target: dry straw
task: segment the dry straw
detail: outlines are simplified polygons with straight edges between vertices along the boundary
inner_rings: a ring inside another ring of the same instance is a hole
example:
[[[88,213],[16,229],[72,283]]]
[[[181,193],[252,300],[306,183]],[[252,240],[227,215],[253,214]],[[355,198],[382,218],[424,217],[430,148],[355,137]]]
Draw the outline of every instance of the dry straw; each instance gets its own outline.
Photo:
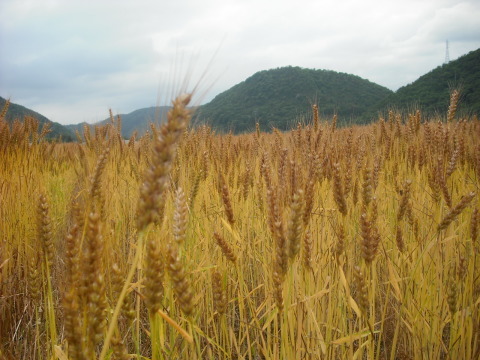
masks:
[[[212,282],[213,301],[214,309],[216,309],[217,313],[221,315],[225,313],[227,308],[227,300],[225,292],[222,285],[222,277],[221,273],[217,270],[213,269],[211,274]]]
[[[219,189],[223,203],[225,211],[226,216],[229,223],[233,226],[235,222],[235,220],[233,212],[232,204],[228,187],[222,174],[219,174]]]
[[[441,231],[446,229],[458,216],[468,205],[473,199],[475,196],[475,192],[471,192],[461,198],[460,202],[451,209],[442,219],[437,227],[437,231]]]
[[[333,186],[333,190],[334,198],[338,208],[339,212],[344,216],[346,216],[347,212],[347,208],[343,187],[341,173],[340,164],[336,163],[334,165],[333,180],[334,178]]]
[[[121,122],[114,118],[115,125],[86,131],[80,144],[48,144],[41,139],[40,125],[31,119],[10,123],[0,119],[0,226],[3,236],[0,242],[0,310],[1,356],[11,359],[97,359],[142,357],[151,359],[250,358],[280,359],[301,358],[422,358],[428,348],[428,358],[478,358],[480,347],[476,337],[480,317],[476,307],[479,291],[476,275],[480,216],[474,195],[467,188],[477,180],[480,159],[479,120],[421,123],[419,113],[407,116],[394,112],[376,124],[331,130],[331,122],[296,126],[294,131],[222,135],[204,126],[185,131],[190,112],[187,95],[176,100],[165,125],[151,127],[147,135],[132,137],[128,147],[119,138]],[[45,188],[44,197],[38,196],[37,182]],[[422,313],[422,321],[411,322],[418,313]],[[288,257],[301,256],[301,265]],[[25,209],[33,197],[35,207]],[[37,214],[32,227],[31,213]],[[218,228],[219,217],[225,226]]]
[[[176,242],[180,247],[184,242],[186,237],[186,233],[188,217],[188,210],[186,202],[185,194],[182,188],[180,187],[176,190],[175,199],[175,208],[173,218],[173,237]]]
[[[237,257],[233,249],[219,232],[215,231],[214,234],[214,238],[219,247],[220,247],[223,254],[227,259],[233,263],[237,262]]]
[[[162,221],[162,216],[164,204],[163,196],[168,184],[168,175],[172,167],[175,156],[177,145],[191,117],[191,112],[187,107],[191,99],[191,95],[184,95],[174,99],[172,109],[168,112],[166,124],[162,125],[158,135],[154,138],[153,152],[151,161],[151,165],[146,172],[143,185],[140,189],[140,195],[138,205],[137,229],[140,231],[144,229],[151,223]]]
[[[356,297],[357,302],[362,312],[366,313],[369,307],[368,292],[367,282],[364,274],[359,266],[354,266],[353,272]]]
[[[301,241],[303,229],[303,190],[299,189],[295,191],[290,208],[290,215],[288,223],[287,232],[287,240],[289,248],[288,251],[290,259],[294,259],[297,254],[299,253],[301,245]]]
[[[193,314],[194,307],[193,294],[193,290],[187,278],[187,274],[184,266],[182,262],[176,246],[174,243],[169,243],[167,250],[167,266],[168,272],[172,281],[173,288],[179,307],[186,316],[189,316]]]
[[[164,272],[164,260],[160,248],[158,239],[152,238],[147,243],[145,267],[145,288],[144,290],[145,302],[151,316],[157,313],[158,310],[161,309],[164,290],[163,284]]]
[[[43,250],[46,262],[50,266],[53,264],[55,252],[51,219],[49,215],[49,206],[45,195],[43,193],[39,195],[39,200],[37,210],[37,232],[40,246]]]
[[[455,116],[457,108],[460,92],[456,89],[454,90],[453,90],[450,96],[450,104],[448,109],[447,118],[447,122],[452,122]]]

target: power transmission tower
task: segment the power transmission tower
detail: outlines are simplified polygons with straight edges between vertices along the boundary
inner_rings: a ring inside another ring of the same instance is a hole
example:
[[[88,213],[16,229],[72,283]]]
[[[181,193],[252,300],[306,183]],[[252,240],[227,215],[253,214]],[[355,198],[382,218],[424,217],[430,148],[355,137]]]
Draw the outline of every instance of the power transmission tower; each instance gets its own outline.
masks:
[[[450,41],[446,40],[446,47],[445,58],[445,62],[443,63],[448,64],[450,60],[449,53],[449,42]]]

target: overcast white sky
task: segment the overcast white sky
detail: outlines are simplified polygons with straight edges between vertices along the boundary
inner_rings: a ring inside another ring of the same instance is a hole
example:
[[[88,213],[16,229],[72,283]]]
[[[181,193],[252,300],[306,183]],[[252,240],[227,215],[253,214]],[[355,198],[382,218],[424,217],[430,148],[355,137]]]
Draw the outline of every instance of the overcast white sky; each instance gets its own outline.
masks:
[[[430,0],[366,0],[284,1],[250,0],[242,1],[220,0],[91,0],[0,0],[0,96],[38,111],[52,120],[61,123],[95,122],[107,118],[109,107],[116,113],[128,113],[139,108],[155,105],[160,96],[160,104],[166,104],[172,94],[172,78],[176,90],[190,67],[192,73],[190,85],[194,86],[206,69],[208,75],[200,83],[198,103],[204,103],[258,71],[289,65],[351,73],[394,90],[409,83],[443,63],[445,56],[445,40],[449,40],[450,60],[480,48],[480,1]]]

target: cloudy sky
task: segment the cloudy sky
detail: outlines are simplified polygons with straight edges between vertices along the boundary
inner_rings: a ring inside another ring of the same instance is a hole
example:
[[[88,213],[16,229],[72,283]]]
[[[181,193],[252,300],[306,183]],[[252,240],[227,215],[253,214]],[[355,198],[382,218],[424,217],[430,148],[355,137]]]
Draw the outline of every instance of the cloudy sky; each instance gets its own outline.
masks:
[[[442,64],[445,58],[445,41],[449,39],[449,52],[451,61],[480,47],[480,2],[476,0],[466,1],[444,0],[295,0],[247,0],[241,1],[219,0],[0,0],[0,96],[38,111],[52,120],[62,123],[94,122],[107,118],[109,107],[116,113],[128,113],[139,108],[168,103],[173,93],[178,92],[187,74],[190,88],[199,83],[197,103],[204,103],[258,71],[289,65],[351,73],[395,90]]]

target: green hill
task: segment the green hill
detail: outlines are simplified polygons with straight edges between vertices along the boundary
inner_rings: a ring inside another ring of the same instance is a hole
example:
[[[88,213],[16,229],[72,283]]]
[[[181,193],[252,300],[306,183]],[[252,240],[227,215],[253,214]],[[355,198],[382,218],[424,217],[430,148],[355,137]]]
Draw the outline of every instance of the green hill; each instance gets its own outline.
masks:
[[[58,123],[50,121],[49,119],[42,115],[32,110],[18,104],[10,103],[8,110],[5,117],[6,121],[12,124],[15,119],[23,120],[25,116],[31,116],[37,119],[42,127],[44,123],[51,123],[51,132],[47,136],[48,139],[57,139],[61,137],[63,141],[73,141],[75,137],[74,133],[66,127]],[[6,102],[6,98],[0,97],[0,109],[4,109],[3,108]]]
[[[397,92],[389,96],[377,107],[376,111],[382,111],[391,108],[396,108],[402,110],[416,108],[421,109],[424,114],[429,115],[433,115],[437,113],[446,114],[449,105],[450,93],[454,88],[458,88],[461,94],[460,101],[457,113],[473,113],[480,114],[480,49],[478,49],[439,67],[422,76],[414,82],[397,90]]]
[[[167,113],[170,108],[169,106],[159,106],[157,107],[151,107],[139,109],[127,114],[119,114],[122,122],[122,137],[126,138],[130,138],[134,131],[137,131],[138,135],[142,136],[149,128],[150,121],[155,123],[160,122],[165,119]],[[77,130],[81,133],[83,132],[83,128],[86,123],[79,123],[81,124],[67,125],[65,126],[73,131]],[[110,118],[109,118],[94,124],[90,125],[92,128],[96,125],[104,125],[110,122]]]
[[[294,123],[310,112],[311,104],[318,103],[321,116],[331,116],[336,112],[339,123],[365,122],[367,111],[393,93],[386,88],[354,75],[325,70],[316,70],[297,67],[284,67],[259,72],[217,96],[209,103],[201,106],[197,114],[197,121],[207,123],[217,130],[226,131],[243,132],[253,130],[257,120],[264,130],[273,127],[281,129],[290,129]]]
[[[446,114],[448,108],[450,91],[455,88],[460,90],[461,96],[457,114],[480,114],[480,48],[451,62],[438,67],[407,86],[402,87],[395,93],[386,88],[354,75],[326,70],[306,69],[292,66],[257,72],[252,76],[215,97],[211,102],[200,107],[195,114],[193,124],[207,123],[217,130],[225,132],[230,130],[236,133],[251,131],[255,128],[255,123],[259,122],[264,131],[275,127],[285,131],[293,127],[297,121],[310,120],[312,104],[318,103],[321,117],[330,117],[337,113],[339,124],[365,123],[376,117],[378,113],[393,108],[401,110],[421,109],[425,115]],[[122,122],[122,137],[129,138],[135,130],[141,136],[148,130],[150,122],[156,122],[165,119],[169,106],[161,106],[138,109],[128,114],[121,114]],[[5,119],[10,122],[28,115],[37,118],[41,124],[48,122],[53,126],[48,138],[61,138],[65,141],[75,140],[74,130],[83,131],[84,123],[73,125],[62,125],[51,121],[44,116],[23,106],[11,103]],[[0,110],[7,101],[0,96]],[[96,124],[101,125],[111,121],[107,119]]]

